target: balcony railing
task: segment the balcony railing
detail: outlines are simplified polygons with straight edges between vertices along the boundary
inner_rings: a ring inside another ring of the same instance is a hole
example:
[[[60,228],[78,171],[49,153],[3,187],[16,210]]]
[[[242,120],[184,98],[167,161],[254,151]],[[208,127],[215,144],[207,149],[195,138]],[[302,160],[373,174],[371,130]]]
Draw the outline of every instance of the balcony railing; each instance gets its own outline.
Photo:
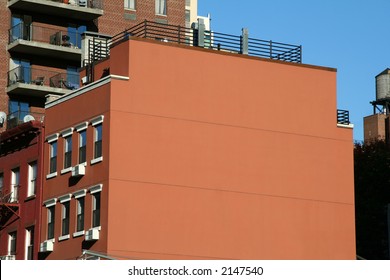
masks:
[[[65,30],[61,30],[39,26],[32,24],[27,26],[22,23],[17,25],[16,25],[9,29],[9,42],[10,44],[19,39],[36,42],[49,44],[59,46],[73,48],[81,48],[81,34],[77,32],[73,32]]]
[[[350,125],[349,112],[350,111],[344,110],[337,110],[337,123],[343,125]]]
[[[24,111],[18,110],[7,115],[7,130],[15,127],[23,123],[33,120],[35,120],[43,122],[44,118],[44,114],[40,112],[26,111]]]
[[[7,87],[17,83],[20,83],[33,85],[46,86],[54,88],[61,88],[65,89],[72,90],[79,88],[79,73],[62,73],[35,68],[23,66],[18,66],[8,72],[8,82]]]
[[[113,46],[127,39],[131,36],[154,39],[165,42],[170,42],[228,52],[278,60],[297,63],[302,63],[302,47],[298,45],[287,44],[264,40],[249,38],[245,29],[240,36],[227,34],[204,30],[204,26],[196,29],[159,23],[149,21],[145,21],[116,35],[107,42],[106,46]],[[109,55],[109,48],[106,50],[99,50],[100,52],[105,51],[107,55],[102,55],[102,57]],[[90,56],[93,56],[94,50],[90,47]]]

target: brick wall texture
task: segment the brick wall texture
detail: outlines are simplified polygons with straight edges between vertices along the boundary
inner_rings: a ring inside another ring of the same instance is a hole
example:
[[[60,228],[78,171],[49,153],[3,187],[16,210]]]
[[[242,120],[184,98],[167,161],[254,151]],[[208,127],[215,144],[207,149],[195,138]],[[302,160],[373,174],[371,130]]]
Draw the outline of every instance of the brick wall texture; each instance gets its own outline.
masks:
[[[146,19],[152,21],[161,20],[165,20],[168,24],[185,26],[185,0],[167,0],[167,16],[160,16],[155,14],[155,0],[136,0],[136,9],[132,10],[124,9],[123,0],[104,0],[104,15],[98,19],[98,24],[99,32],[111,35],[117,34],[121,32],[125,29],[133,26],[145,20]]]

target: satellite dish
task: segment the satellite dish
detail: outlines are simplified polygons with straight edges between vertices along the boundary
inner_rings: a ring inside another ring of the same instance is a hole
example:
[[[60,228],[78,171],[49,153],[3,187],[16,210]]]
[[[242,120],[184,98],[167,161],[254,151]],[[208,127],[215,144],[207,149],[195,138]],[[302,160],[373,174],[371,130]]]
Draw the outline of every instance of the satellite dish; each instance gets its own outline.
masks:
[[[0,112],[0,125],[3,125],[6,119],[6,113],[4,112]]]
[[[35,118],[31,115],[26,115],[25,117],[24,115],[23,122],[27,122],[35,120]]]

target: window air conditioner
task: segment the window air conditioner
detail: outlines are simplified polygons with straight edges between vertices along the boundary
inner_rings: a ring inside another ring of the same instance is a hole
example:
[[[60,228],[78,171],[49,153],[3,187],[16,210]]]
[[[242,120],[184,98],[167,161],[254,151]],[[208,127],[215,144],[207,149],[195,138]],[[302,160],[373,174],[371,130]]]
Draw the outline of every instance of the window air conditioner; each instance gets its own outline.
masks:
[[[75,176],[81,176],[85,175],[85,168],[84,164],[80,164],[75,166],[72,168],[72,174],[73,178]]]
[[[40,245],[40,252],[51,252],[53,251],[54,243],[53,241],[48,240],[43,242]]]
[[[90,241],[99,240],[99,230],[97,229],[88,229],[90,230],[86,231],[85,235],[85,239],[86,241]]]
[[[15,255],[3,255],[5,256],[0,256],[0,260],[15,260]]]

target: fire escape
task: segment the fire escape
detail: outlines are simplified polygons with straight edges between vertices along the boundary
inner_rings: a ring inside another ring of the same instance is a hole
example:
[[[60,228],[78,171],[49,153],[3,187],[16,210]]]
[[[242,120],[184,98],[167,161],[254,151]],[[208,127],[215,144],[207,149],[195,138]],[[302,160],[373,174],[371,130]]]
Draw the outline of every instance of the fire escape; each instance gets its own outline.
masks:
[[[1,230],[6,227],[9,223],[11,223],[17,219],[20,218],[19,211],[19,203],[17,197],[14,192],[3,193],[2,189],[0,192],[0,230]],[[14,219],[10,220],[13,215]]]

